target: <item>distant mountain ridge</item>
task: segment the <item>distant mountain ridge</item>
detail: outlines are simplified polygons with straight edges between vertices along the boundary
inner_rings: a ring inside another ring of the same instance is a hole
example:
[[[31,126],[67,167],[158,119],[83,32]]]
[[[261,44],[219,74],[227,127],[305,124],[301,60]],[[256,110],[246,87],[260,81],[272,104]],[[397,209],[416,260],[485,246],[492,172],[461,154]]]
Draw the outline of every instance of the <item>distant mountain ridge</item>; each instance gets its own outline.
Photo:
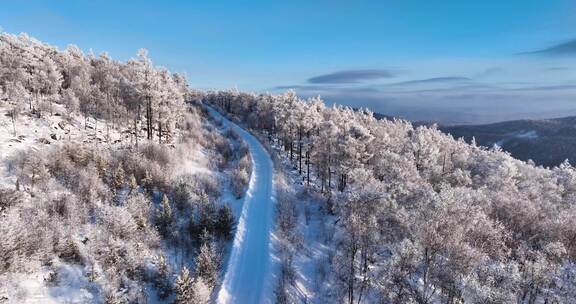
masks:
[[[510,152],[514,157],[523,160],[532,159],[537,165],[541,165],[547,167],[557,166],[566,159],[573,160],[576,156],[576,116],[552,119],[532,120],[516,120],[490,124],[480,125],[440,126],[439,129],[457,138],[463,137],[469,143],[474,136],[478,145],[490,147],[496,145],[500,146],[503,150]]]
[[[567,159],[573,163],[576,158],[576,116],[548,119],[532,119],[514,120],[488,124],[468,125],[437,125],[440,130],[451,135],[455,138],[464,138],[469,144],[474,137],[477,144],[486,147],[492,147],[496,145],[509,152],[515,158],[526,161],[531,160],[538,165],[549,167],[557,166]],[[393,119],[394,117],[379,113],[373,113],[374,117],[378,119]],[[431,125],[435,122],[415,121],[414,125]]]

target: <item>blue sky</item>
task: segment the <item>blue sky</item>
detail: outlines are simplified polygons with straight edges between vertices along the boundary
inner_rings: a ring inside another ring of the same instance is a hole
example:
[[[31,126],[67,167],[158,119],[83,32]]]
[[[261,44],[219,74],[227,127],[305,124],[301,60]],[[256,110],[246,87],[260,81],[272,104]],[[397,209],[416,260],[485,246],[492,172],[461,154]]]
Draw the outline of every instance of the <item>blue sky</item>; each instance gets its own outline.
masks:
[[[568,0],[508,0],[464,1],[396,0],[364,1],[341,0],[321,1],[75,1],[71,0],[49,1],[0,1],[0,25],[4,31],[12,33],[26,32],[39,39],[62,48],[69,44],[76,44],[85,50],[106,51],[115,58],[124,60],[133,56],[140,47],[148,48],[155,63],[186,74],[192,86],[200,88],[227,88],[235,86],[241,89],[257,91],[276,91],[293,87],[302,95],[320,94],[330,101],[357,106],[369,106],[378,111],[414,119],[435,119],[452,122],[480,122],[516,118],[576,114],[573,86],[576,46],[553,47],[576,40],[576,2]],[[520,53],[542,51],[535,54]]]

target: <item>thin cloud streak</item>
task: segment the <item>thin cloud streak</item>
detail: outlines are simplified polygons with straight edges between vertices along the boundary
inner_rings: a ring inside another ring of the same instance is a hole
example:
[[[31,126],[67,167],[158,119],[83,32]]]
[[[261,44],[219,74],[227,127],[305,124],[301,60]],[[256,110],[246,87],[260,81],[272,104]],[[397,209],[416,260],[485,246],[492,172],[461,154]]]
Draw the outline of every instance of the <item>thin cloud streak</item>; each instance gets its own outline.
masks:
[[[448,83],[471,81],[471,79],[466,77],[452,76],[448,77],[439,77],[413,80],[400,82],[390,84],[386,84],[389,86],[410,85],[429,84]]]
[[[307,82],[314,84],[339,84],[354,83],[358,83],[362,81],[379,79],[386,78],[392,78],[397,76],[399,72],[395,71],[382,69],[368,69],[366,70],[347,70],[316,76],[308,79]]]
[[[547,48],[535,51],[522,53],[520,54],[529,55],[535,55],[558,56],[576,56],[576,39],[567,41]]]

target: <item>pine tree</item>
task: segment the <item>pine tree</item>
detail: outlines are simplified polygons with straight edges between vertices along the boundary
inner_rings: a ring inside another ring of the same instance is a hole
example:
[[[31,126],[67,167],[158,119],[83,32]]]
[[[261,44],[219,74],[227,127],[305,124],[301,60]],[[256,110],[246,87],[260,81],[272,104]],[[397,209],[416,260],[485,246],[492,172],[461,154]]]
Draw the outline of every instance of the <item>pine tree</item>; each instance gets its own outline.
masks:
[[[274,291],[276,302],[278,304],[285,304],[289,303],[288,299],[288,295],[286,291],[285,280],[282,276],[278,282],[276,286]]]
[[[212,241],[212,236],[211,234],[207,229],[203,229],[198,237],[199,238],[200,244],[204,244],[208,243]]]
[[[177,278],[175,282],[174,289],[176,296],[174,304],[189,304],[193,303],[194,295],[194,291],[193,280],[187,267],[185,265],[181,271],[180,275]]]
[[[168,197],[164,194],[163,197],[162,202],[161,209],[159,213],[158,226],[159,224],[159,231],[165,236],[167,236],[170,227],[172,223],[172,212],[170,204]]]
[[[208,200],[206,204],[201,208],[200,219],[200,229],[204,229],[208,231],[209,233],[213,233],[215,229],[216,217],[217,213],[215,204],[212,200]]]
[[[100,155],[96,155],[95,160],[97,170],[100,177],[104,177],[106,174],[106,160]]]
[[[212,245],[209,243],[204,243],[200,248],[200,252],[197,258],[197,265],[196,272],[199,277],[210,287],[214,286],[217,280],[218,276],[218,259],[216,255]]]
[[[133,191],[137,190],[138,186],[136,178],[133,173],[132,175],[131,173],[129,180],[129,182],[130,192],[128,193],[132,194],[133,192]]]
[[[153,189],[153,186],[152,179],[148,170],[146,170],[145,173],[145,175],[141,182],[142,182],[142,184],[148,193],[152,193]]]
[[[115,190],[121,189],[124,185],[125,177],[125,173],[123,168],[121,164],[120,163],[114,173],[113,182],[113,186]]]
[[[228,239],[232,236],[232,232],[234,228],[235,223],[235,219],[230,206],[226,204],[218,210],[216,225],[216,233],[221,237]]]
[[[169,283],[169,272],[165,257],[161,254],[158,261],[158,265],[157,276],[153,279],[155,279],[154,283],[158,291],[158,296],[161,300],[166,298],[170,293],[171,289]]]
[[[210,296],[211,292],[211,288],[207,286],[207,285],[200,277],[196,278],[193,284],[194,296],[191,302],[189,303],[200,304],[205,304],[209,303]]]

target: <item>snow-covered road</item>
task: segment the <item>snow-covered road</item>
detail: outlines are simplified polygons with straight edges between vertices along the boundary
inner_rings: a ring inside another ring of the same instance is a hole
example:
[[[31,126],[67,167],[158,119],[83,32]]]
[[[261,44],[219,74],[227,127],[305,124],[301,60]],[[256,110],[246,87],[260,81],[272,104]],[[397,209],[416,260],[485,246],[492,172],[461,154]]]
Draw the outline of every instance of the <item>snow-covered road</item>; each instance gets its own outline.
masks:
[[[269,154],[256,138],[246,131],[230,121],[211,108],[207,107],[213,117],[221,118],[224,125],[235,130],[248,145],[252,158],[253,169],[248,190],[244,199],[241,214],[237,224],[236,232],[222,285],[217,297],[217,303],[239,303],[243,304],[260,303],[273,303],[272,296],[271,243],[274,203],[273,174],[273,165]]]

